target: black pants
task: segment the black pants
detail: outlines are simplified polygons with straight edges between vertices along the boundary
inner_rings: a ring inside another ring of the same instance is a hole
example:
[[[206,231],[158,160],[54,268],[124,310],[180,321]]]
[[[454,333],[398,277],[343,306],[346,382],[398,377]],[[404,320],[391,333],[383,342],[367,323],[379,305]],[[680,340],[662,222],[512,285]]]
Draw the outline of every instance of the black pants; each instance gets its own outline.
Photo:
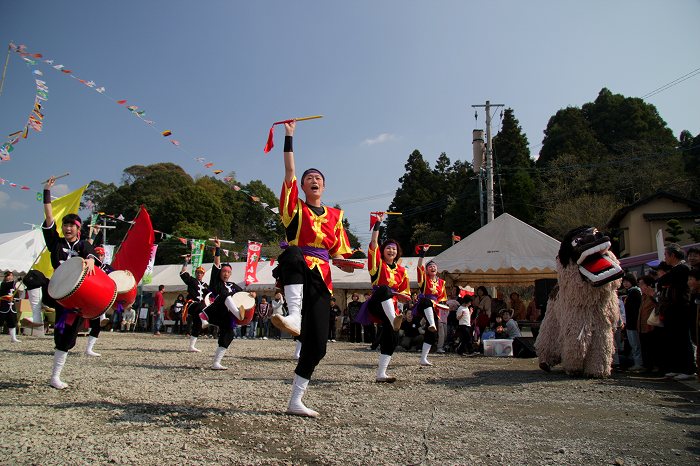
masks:
[[[351,322],[349,328],[349,338],[350,342],[354,342],[361,343],[362,341],[362,325],[359,323]]]
[[[72,310],[68,310],[59,305],[55,308],[56,314],[56,323],[60,327],[62,323],[62,328],[54,328],[54,340],[56,350],[67,352],[75,346],[77,335],[83,323],[83,318],[78,315],[78,313]]]
[[[427,322],[426,314],[429,312],[432,312],[434,321],[437,329],[437,327],[439,324],[439,319],[436,312],[434,310],[432,301],[426,298],[421,298],[418,304],[417,314],[414,318],[418,322],[425,317]],[[424,342],[433,345],[437,344],[437,332],[433,332],[428,329],[426,324],[426,330],[424,336]]]
[[[369,343],[371,344],[375,340],[376,334],[376,329],[374,324],[370,324],[368,325],[364,325],[364,341],[365,343]]]
[[[469,354],[473,353],[472,340],[472,330],[471,326],[463,325],[458,325],[457,332],[458,338],[459,336],[460,343],[456,351],[459,355],[464,354],[465,351],[469,353]]]
[[[295,284],[303,284],[302,316],[300,339],[302,343],[301,354],[294,373],[305,379],[310,379],[316,367],[326,354],[329,325],[328,315],[331,295],[320,274],[316,271],[311,271],[307,265],[300,247],[290,246],[280,256],[277,268],[273,271],[273,275],[283,286]]]
[[[15,312],[9,311],[4,313],[0,313],[0,328],[2,328],[3,324],[6,323],[9,329],[16,328],[17,324],[17,313]]]
[[[89,320],[89,326],[90,330],[89,335],[93,337],[98,338],[101,331],[101,316],[99,316],[95,318]]]
[[[389,287],[385,286],[380,286],[373,294],[369,301],[368,308],[371,315],[381,320],[382,329],[379,334],[379,345],[381,354],[392,356],[398,342],[398,332],[394,331],[392,323],[386,315],[381,304],[382,302],[392,298],[392,293]]]
[[[225,305],[225,300],[228,295],[224,296],[220,296],[208,307],[204,311],[207,315],[209,319],[209,323],[218,327],[218,345],[224,348],[228,348],[233,339],[234,333],[234,318],[232,314]],[[200,320],[200,328],[201,326],[201,318]]]
[[[188,310],[188,315],[191,319],[192,324],[191,327],[191,333],[190,333],[192,337],[199,337],[201,333],[202,329],[202,323],[201,319],[199,315],[205,305],[201,302],[194,302],[189,305]]]

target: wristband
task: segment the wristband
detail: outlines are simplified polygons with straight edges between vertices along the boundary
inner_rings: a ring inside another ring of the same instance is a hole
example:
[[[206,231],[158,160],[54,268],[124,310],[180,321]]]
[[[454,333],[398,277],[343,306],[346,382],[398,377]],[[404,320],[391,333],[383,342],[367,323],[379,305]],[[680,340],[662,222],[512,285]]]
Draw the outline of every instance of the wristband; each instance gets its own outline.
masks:
[[[376,222],[373,228],[373,231],[380,231],[381,223],[382,222]]]
[[[293,152],[293,137],[291,136],[285,136],[284,147],[283,153],[284,152]]]
[[[421,248],[418,254],[418,257],[423,258],[425,257],[425,250],[422,249],[424,248]]]
[[[43,192],[43,203],[46,204],[51,204],[51,197],[50,190],[46,189],[44,189]]]
[[[220,249],[219,247],[215,247],[215,254],[214,252],[215,257],[220,257]]]

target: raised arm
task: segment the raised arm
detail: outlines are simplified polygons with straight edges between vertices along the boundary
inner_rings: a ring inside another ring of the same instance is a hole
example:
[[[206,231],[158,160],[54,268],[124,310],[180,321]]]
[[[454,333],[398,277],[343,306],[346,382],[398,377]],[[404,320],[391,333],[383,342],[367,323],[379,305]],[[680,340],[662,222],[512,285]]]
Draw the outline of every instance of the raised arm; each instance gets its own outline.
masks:
[[[376,248],[378,244],[379,233],[380,227],[384,217],[384,213],[379,213],[375,215],[377,215],[378,219],[374,226],[371,237],[370,246],[372,248]]]
[[[417,264],[417,268],[420,268],[423,264],[424,256],[427,251],[429,248],[429,246],[427,245],[422,245],[420,250],[419,253],[419,259]]]
[[[180,274],[182,274],[186,272],[190,259],[191,256],[190,255],[186,255],[185,258],[183,265],[181,269]]]
[[[44,205],[45,223],[47,227],[54,223],[54,219],[52,209],[51,200],[51,196],[50,191],[56,181],[54,176],[51,176],[48,180],[44,187],[43,198]]]
[[[295,175],[295,167],[293,149],[292,141],[296,123],[297,122],[293,121],[290,123],[285,123],[285,134],[284,153],[285,175],[285,181],[287,184],[291,183]]]
[[[220,242],[217,236],[214,239],[215,246],[214,263],[213,261],[214,267],[219,269],[221,268],[220,251]]]

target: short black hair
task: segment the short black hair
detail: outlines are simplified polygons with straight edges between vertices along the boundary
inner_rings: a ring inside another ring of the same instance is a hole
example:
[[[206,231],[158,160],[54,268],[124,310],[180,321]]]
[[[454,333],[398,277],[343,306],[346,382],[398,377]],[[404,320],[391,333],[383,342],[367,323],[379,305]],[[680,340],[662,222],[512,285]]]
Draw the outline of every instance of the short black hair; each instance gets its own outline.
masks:
[[[633,287],[636,286],[637,286],[637,280],[635,276],[631,273],[628,273],[623,276],[623,281],[628,281]]]
[[[644,284],[650,287],[654,287],[656,282],[656,280],[650,275],[645,275],[641,277],[640,276],[639,281],[644,281]]]

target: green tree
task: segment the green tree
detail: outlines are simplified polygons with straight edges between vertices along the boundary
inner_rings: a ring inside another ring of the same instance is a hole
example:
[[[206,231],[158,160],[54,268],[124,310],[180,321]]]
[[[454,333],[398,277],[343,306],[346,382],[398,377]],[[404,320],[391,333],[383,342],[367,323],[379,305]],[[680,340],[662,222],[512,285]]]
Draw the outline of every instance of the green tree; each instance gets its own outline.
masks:
[[[667,228],[664,230],[669,234],[663,239],[668,243],[676,243],[680,242],[685,232],[680,222],[676,219],[671,219],[666,222]]]
[[[493,140],[495,170],[500,188],[496,190],[502,197],[502,203],[496,202],[496,213],[507,212],[527,223],[532,223],[535,218],[535,209],[536,187],[531,175],[535,163],[530,157],[529,146],[527,138],[523,133],[518,121],[515,117],[513,109],[507,108],[504,113],[501,129]]]

